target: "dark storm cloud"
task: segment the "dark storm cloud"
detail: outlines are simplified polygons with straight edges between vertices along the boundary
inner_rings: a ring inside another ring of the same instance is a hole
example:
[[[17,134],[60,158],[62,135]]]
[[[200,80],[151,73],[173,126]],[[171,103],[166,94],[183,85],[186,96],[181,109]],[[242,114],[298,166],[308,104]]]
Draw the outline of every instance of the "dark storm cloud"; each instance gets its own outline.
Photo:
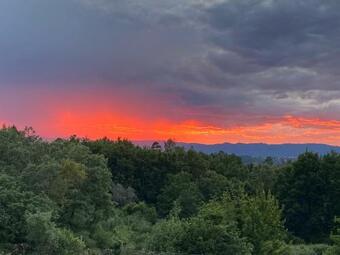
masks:
[[[117,1],[117,13],[105,12],[80,3],[84,1],[60,0],[56,1],[36,0],[23,1],[19,0],[2,0],[0,4],[0,84],[21,83],[74,83],[95,82],[120,83],[135,82],[148,76],[153,77],[162,66],[174,65],[174,61],[182,55],[189,54],[196,46],[192,44],[196,37],[184,27],[169,26],[170,18],[164,18],[163,23],[142,22],[142,13],[134,14],[123,8],[123,1]],[[142,79],[138,82],[143,83]]]
[[[223,112],[233,109],[246,114],[270,115],[289,114],[334,114],[340,118],[338,97],[340,89],[340,51],[340,2],[336,0],[175,0],[164,1],[144,0],[26,0],[1,0],[0,8],[0,87],[16,84],[29,84],[74,86],[87,84],[105,84],[112,89],[118,86],[129,86],[147,91],[158,90],[162,93],[177,93],[185,105],[195,107],[217,107]]]
[[[245,110],[244,102],[248,99],[247,95],[251,94],[256,99],[248,104],[248,110],[256,108],[259,112],[271,114],[272,112],[283,113],[307,114],[309,110],[315,114],[330,112],[334,113],[333,109],[338,108],[339,101],[336,100],[340,86],[339,68],[340,64],[340,52],[338,46],[340,42],[340,1],[304,0],[241,0],[237,1],[227,0],[218,3],[205,9],[201,18],[202,22],[206,24],[206,43],[210,46],[209,51],[204,60],[204,65],[209,67],[200,71],[201,75],[206,72],[205,77],[209,77],[214,72],[214,76],[204,81],[207,86],[219,88],[224,91],[226,100],[234,98],[237,89],[241,98],[239,105]],[[330,94],[334,96],[333,100],[326,101]],[[334,115],[339,118],[339,113]]]
[[[340,37],[340,5],[339,1],[306,0],[274,0],[270,1],[260,0],[241,0],[239,1],[227,1],[213,7],[208,10],[208,19],[212,28],[216,30],[213,40],[216,44],[222,48],[234,51],[243,56],[254,59],[260,64],[267,66],[277,66],[288,65],[311,66],[328,59],[331,54],[338,52],[337,47]]]

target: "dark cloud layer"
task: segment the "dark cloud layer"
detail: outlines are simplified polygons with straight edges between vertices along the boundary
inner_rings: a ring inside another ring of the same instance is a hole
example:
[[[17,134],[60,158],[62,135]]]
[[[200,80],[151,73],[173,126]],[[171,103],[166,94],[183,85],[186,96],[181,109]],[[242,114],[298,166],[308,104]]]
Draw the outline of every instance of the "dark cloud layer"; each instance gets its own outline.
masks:
[[[221,118],[232,110],[242,115],[262,116],[297,115],[340,118],[340,57],[339,47],[340,39],[340,2],[336,0],[182,0],[163,1],[143,0],[26,0],[1,0],[0,8],[0,86],[2,90],[9,86],[22,86],[26,84],[40,86],[87,86],[95,84],[104,85],[113,90],[118,86],[130,86],[143,91],[154,90],[164,93],[175,93],[183,106],[212,108],[221,113]]]

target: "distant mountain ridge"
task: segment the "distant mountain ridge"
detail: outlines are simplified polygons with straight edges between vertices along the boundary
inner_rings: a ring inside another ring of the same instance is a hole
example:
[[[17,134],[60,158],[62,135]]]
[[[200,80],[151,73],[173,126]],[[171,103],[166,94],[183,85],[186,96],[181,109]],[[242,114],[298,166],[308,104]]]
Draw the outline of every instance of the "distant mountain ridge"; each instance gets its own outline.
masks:
[[[281,158],[296,158],[298,155],[307,151],[318,153],[322,155],[332,151],[339,152],[340,154],[340,146],[335,146],[324,144],[315,144],[311,143],[303,144],[275,144],[253,143],[248,144],[240,143],[234,144],[230,143],[214,144],[210,145],[197,143],[189,143],[177,142],[176,144],[185,148],[186,149],[192,148],[198,151],[210,154],[211,153],[216,153],[222,151],[229,154],[235,154],[240,156],[261,157],[268,157],[266,156]],[[142,142],[134,142],[138,145],[143,146],[151,146],[152,142],[148,141],[144,141]],[[160,144],[164,144],[161,141]]]

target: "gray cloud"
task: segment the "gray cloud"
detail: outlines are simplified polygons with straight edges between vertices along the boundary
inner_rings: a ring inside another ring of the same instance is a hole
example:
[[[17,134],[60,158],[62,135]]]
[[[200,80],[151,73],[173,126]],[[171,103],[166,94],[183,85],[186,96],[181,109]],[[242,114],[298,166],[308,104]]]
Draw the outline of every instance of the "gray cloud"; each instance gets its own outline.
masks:
[[[337,100],[327,101],[329,94],[337,95],[340,90],[340,78],[338,70],[340,66],[339,58],[340,26],[340,3],[336,1],[309,0],[305,1],[281,0],[245,0],[235,1],[231,0],[221,2],[205,9],[202,16],[201,21],[206,24],[206,42],[210,47],[204,61],[205,66],[210,65],[206,72],[205,77],[209,77],[205,82],[206,86],[217,87],[225,91],[226,99],[228,99],[229,90],[237,91],[242,108],[250,92],[256,99],[248,105],[258,112],[273,114],[302,114],[327,115],[327,111],[339,119],[340,114],[332,109],[339,109]],[[306,99],[312,94],[318,94],[311,100]],[[232,97],[236,97],[234,93],[230,93]],[[206,71],[202,70],[201,75]]]
[[[271,1],[259,0],[256,1],[244,0],[238,1],[226,1],[210,8],[208,12],[209,21],[211,26],[216,32],[213,37],[214,42],[219,46],[226,49],[231,49],[247,57],[256,59],[261,64],[272,66],[291,65],[298,65],[309,66],[313,63],[320,61],[324,61],[330,54],[338,51],[336,46],[339,39],[340,33],[339,27],[340,23],[340,15],[339,11],[340,5],[338,1],[307,0],[308,1],[276,0]]]
[[[2,0],[0,4],[0,87],[16,84],[39,84],[43,86],[56,84],[65,86],[103,83],[113,89],[117,86],[128,86],[167,93],[177,93],[183,104],[190,107],[218,109],[221,118],[231,112],[255,116],[297,114],[340,117],[339,108],[340,76],[338,71],[340,67],[340,2],[336,0],[177,0],[170,1],[138,0],[62,0],[55,1],[37,0]]]

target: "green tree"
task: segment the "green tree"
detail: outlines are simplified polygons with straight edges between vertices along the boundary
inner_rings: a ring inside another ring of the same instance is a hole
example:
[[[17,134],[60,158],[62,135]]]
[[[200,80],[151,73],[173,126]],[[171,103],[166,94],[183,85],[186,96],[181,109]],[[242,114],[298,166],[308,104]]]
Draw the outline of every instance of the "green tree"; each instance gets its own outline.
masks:
[[[234,185],[237,185],[238,182],[234,181],[231,181],[226,177],[213,171],[208,171],[203,175],[197,181],[200,191],[205,201],[208,201],[212,199],[220,197],[223,193],[228,191],[233,188]]]
[[[285,168],[278,180],[276,187],[277,192],[280,203],[283,205],[287,228],[295,235],[309,242],[315,242],[324,240],[329,234],[331,224],[329,214],[329,203],[326,203],[328,199],[327,197],[329,186],[327,181],[324,176],[321,166],[320,159],[317,154],[307,152],[299,156],[298,160],[291,165]]]
[[[52,216],[52,212],[43,212],[45,213],[28,214],[26,218],[27,218],[27,227],[30,229],[27,235],[27,239],[32,248],[32,254],[60,255],[64,255],[83,254],[86,247],[84,242],[80,238],[76,236],[70,231],[66,229],[61,228],[57,228],[55,224],[51,221]]]
[[[340,223],[340,218],[336,217],[335,220],[336,228],[335,230],[330,236],[331,241],[333,242],[333,246],[327,249],[325,253],[325,255],[336,255],[340,254],[340,227],[338,226]]]
[[[237,179],[235,180],[245,181],[248,177],[248,171],[247,167],[242,164],[241,158],[235,155],[229,155],[222,152],[216,154],[212,154],[209,160],[210,161],[209,168],[214,171],[230,179]]]
[[[245,198],[241,200],[240,207],[238,215],[241,228],[242,236],[246,237],[249,242],[253,245],[254,249],[253,254],[257,254],[261,255],[268,254],[284,254],[285,248],[284,241],[286,237],[286,232],[284,228],[282,217],[282,213],[277,200],[275,198],[271,193],[260,192],[257,196],[245,196]]]
[[[232,255],[236,254],[243,255],[251,254],[252,246],[246,242],[246,239],[240,237],[240,232],[237,227],[235,211],[232,204],[222,206],[221,204],[212,202],[208,205],[204,206],[197,216],[182,220],[177,216],[178,212],[173,215],[167,220],[163,220],[155,225],[151,234],[149,249],[158,252],[170,252],[184,254],[228,254]]]
[[[180,217],[188,217],[196,213],[200,206],[203,201],[198,185],[195,183],[191,174],[184,172],[169,176],[169,181],[167,185],[163,188],[161,193],[159,197],[158,207],[161,215],[166,216],[171,210],[176,202],[180,206],[181,210]]]
[[[183,240],[184,232],[184,223],[180,220],[178,216],[172,216],[168,219],[165,219],[160,221],[154,225],[150,234],[147,241],[147,249],[156,252],[168,252],[173,253],[180,252],[179,244]]]
[[[52,202],[48,200],[48,198],[44,196],[38,196],[31,192],[23,190],[16,178],[4,174],[0,174],[0,245],[10,249],[14,244],[21,243],[25,243],[25,238],[28,231],[30,230],[26,223],[25,214],[49,210],[53,208]]]

